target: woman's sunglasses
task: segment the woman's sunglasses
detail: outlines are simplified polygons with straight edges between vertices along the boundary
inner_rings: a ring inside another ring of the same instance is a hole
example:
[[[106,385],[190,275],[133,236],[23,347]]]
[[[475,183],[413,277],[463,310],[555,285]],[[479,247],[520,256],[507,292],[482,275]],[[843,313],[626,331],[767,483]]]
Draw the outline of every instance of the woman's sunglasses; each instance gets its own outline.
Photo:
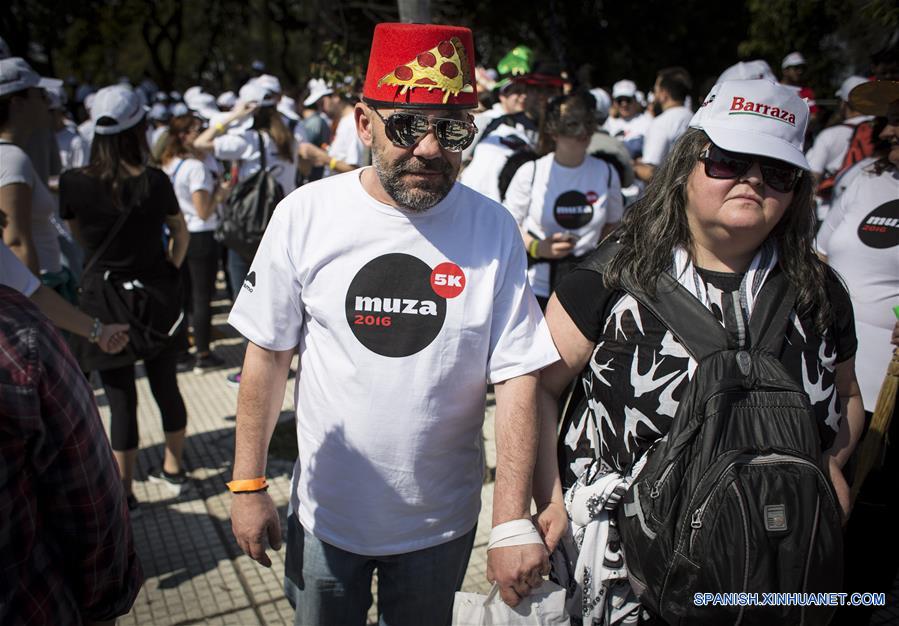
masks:
[[[407,112],[394,112],[385,119],[376,108],[371,108],[384,124],[386,137],[396,146],[403,148],[410,148],[420,141],[429,131],[433,125],[438,143],[444,149],[450,152],[460,152],[470,146],[476,136],[477,128],[471,121],[447,118],[435,118]]]
[[[754,155],[730,152],[713,145],[708,145],[700,155],[699,160],[703,162],[705,167],[705,173],[708,177],[716,179],[733,179],[738,178],[746,174],[755,162],[759,163],[760,168],[764,182],[770,187],[778,192],[785,193],[793,190],[801,176],[801,169],[778,160]]]

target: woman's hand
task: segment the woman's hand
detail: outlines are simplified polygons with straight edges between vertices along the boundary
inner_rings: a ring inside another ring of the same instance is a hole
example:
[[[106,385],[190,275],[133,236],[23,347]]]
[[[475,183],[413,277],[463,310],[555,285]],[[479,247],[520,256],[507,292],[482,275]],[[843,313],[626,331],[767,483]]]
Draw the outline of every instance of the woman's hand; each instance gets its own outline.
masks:
[[[534,525],[542,536],[547,549],[550,554],[554,551],[562,537],[567,530],[569,521],[567,512],[563,503],[559,502],[550,502],[538,507],[538,512],[533,518]]]
[[[128,331],[130,325],[114,323],[112,324],[103,324],[98,341],[98,345],[102,351],[108,354],[116,354],[125,348],[129,341]]]
[[[572,253],[577,238],[572,235],[565,233],[556,233],[548,237],[539,241],[537,248],[539,258],[552,260],[559,259],[566,257]]]

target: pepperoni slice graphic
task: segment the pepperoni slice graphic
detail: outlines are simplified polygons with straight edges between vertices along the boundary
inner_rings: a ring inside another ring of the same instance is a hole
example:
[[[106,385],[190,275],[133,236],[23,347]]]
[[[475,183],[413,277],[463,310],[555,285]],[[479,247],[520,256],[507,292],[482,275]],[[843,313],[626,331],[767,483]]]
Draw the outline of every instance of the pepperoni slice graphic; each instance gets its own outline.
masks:
[[[420,65],[424,67],[434,67],[437,61],[435,56],[430,52],[425,52],[417,55],[417,60]]]
[[[440,67],[440,73],[450,79],[455,78],[459,73],[458,69],[456,65],[450,62],[444,62]]]
[[[426,77],[424,77],[415,81],[416,84],[425,85],[437,85],[437,83],[431,79]]]
[[[398,80],[408,80],[413,77],[413,73],[412,69],[406,66],[399,66],[394,70],[394,74]]]
[[[442,41],[438,46],[438,50],[441,55],[446,58],[451,58],[455,53],[455,48],[450,41]]]

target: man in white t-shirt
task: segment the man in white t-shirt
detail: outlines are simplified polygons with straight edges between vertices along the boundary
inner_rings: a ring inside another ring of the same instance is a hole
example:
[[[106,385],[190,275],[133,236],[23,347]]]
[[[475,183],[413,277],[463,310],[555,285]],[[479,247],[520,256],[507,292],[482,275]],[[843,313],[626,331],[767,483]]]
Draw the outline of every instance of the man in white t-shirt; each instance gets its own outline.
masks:
[[[643,112],[636,98],[637,90],[636,84],[630,80],[625,79],[614,83],[612,90],[612,99],[618,116],[607,118],[603,126],[608,131],[609,135],[621,141],[627,149],[632,159],[638,158],[642,153],[644,136],[652,119],[649,115]]]
[[[488,382],[494,384],[496,399],[497,467],[488,573],[507,602],[516,605],[548,569],[547,552],[529,518],[538,426],[535,411],[536,371],[559,359],[525,278],[526,260],[516,224],[502,206],[455,182],[462,153],[476,132],[467,111],[477,106],[471,31],[462,27],[410,24],[383,24],[376,26],[363,99],[353,112],[359,138],[372,150],[374,166],[305,185],[285,199],[276,210],[228,321],[249,340],[238,401],[231,526],[240,547],[253,558],[268,567],[267,545],[280,546],[280,521],[264,479],[268,442],[279,414],[291,359],[299,351],[295,393],[299,453],[292,483],[285,588],[297,611],[295,623],[365,625],[373,570],[379,572],[378,608],[386,624],[450,624],[454,591],[461,585],[477,525],[483,470],[481,434]],[[429,89],[402,87],[427,76],[435,84]]]
[[[642,181],[649,182],[657,167],[661,165],[674,143],[687,129],[693,114],[684,104],[689,94],[691,83],[689,74],[682,68],[675,67],[661,70],[658,74],[654,87],[654,106],[658,112],[647,129],[644,137],[642,158],[635,163],[634,169],[636,177]]]
[[[817,179],[835,174],[841,168],[851,140],[857,126],[862,123],[874,119],[869,115],[864,115],[852,109],[849,103],[849,94],[855,87],[868,81],[868,79],[860,76],[849,76],[841,85],[840,89],[836,93],[840,100],[840,115],[843,121],[820,132],[817,136],[812,146],[806,154],[811,170]]]

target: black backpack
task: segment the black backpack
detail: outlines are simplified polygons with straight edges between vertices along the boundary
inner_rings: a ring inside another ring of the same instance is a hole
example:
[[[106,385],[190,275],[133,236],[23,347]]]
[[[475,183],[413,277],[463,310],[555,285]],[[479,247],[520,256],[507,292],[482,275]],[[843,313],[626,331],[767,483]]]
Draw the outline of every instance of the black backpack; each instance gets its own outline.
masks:
[[[673,333],[699,365],[681,399],[669,432],[647,451],[646,462],[623,499],[617,515],[630,581],[643,606],[669,624],[827,624],[836,607],[784,605],[739,607],[740,595],[729,598],[730,603],[697,603],[695,593],[757,594],[757,604],[773,598],[766,593],[825,593],[842,591],[842,541],[840,508],[823,460],[819,435],[807,394],[778,361],[795,295],[784,274],[774,270],[760,291],[749,324],[750,347],[732,346],[724,328],[699,301],[667,273],[660,277],[655,298],[642,291],[627,290]],[[581,266],[600,272],[621,245],[608,241]],[[746,595],[743,602],[753,602],[754,596]]]
[[[221,219],[215,234],[216,240],[240,254],[244,259],[249,260],[253,258],[277,204],[284,198],[283,188],[266,164],[266,150],[262,135],[257,131],[260,154],[260,167],[258,171],[239,182],[232,190],[224,204]]]

